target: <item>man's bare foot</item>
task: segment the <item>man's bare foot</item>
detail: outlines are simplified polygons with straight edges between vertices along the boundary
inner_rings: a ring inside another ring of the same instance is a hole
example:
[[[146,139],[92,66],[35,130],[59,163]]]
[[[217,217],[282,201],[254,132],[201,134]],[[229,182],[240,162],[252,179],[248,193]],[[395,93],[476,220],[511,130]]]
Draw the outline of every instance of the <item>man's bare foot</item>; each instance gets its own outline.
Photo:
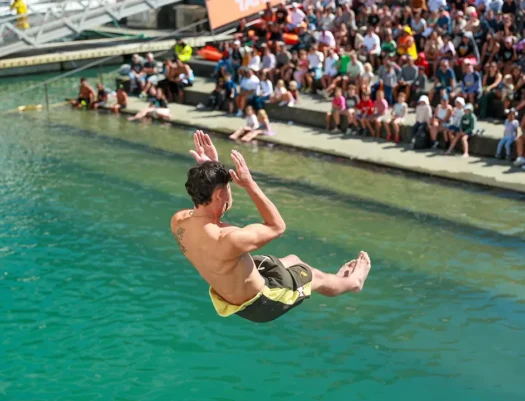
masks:
[[[349,277],[353,279],[355,286],[354,292],[360,292],[364,286],[365,281],[368,275],[371,268],[371,262],[369,257],[367,253],[362,250],[359,255],[353,272]]]
[[[353,260],[343,265],[340,269],[336,275],[339,277],[347,277],[354,271],[357,261],[355,260]]]

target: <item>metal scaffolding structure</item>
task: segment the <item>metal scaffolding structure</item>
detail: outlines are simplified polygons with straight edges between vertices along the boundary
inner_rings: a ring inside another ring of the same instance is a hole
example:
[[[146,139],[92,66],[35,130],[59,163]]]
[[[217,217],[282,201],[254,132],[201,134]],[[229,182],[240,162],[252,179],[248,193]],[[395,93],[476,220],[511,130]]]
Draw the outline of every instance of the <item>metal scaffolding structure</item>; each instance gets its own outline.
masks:
[[[17,52],[38,47],[42,44],[74,34],[78,34],[87,29],[93,28],[112,21],[117,21],[123,18],[167,5],[182,2],[182,0],[68,0],[57,3],[49,3],[48,9],[32,10],[27,14],[8,17],[0,19],[0,58]],[[23,30],[24,19],[29,24],[29,28]]]

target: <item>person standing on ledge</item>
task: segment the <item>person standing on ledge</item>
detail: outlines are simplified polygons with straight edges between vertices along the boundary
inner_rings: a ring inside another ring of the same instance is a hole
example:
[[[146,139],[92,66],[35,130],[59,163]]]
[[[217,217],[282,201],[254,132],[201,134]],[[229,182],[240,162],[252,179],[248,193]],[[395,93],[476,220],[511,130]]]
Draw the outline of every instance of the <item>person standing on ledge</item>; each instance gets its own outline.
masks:
[[[349,292],[361,292],[372,264],[366,252],[361,252],[357,259],[344,264],[337,274],[324,273],[308,265],[294,255],[278,258],[274,256],[251,256],[252,253],[282,235],[286,228],[284,221],[275,205],[271,202],[254,180],[242,155],[234,149],[230,154],[236,170],[229,170],[219,161],[217,152],[208,135],[198,131],[194,134],[195,150],[189,151],[199,164],[189,170],[186,188],[195,208],[178,211],[171,219],[171,230],[182,252],[209,284],[211,300],[218,314],[224,318],[234,314],[254,322],[268,322],[281,316],[310,296],[312,291],[328,296],[336,296]],[[230,184],[232,180],[246,191],[259,211],[263,222],[240,227],[233,226],[221,221],[222,216],[232,207],[232,196]]]

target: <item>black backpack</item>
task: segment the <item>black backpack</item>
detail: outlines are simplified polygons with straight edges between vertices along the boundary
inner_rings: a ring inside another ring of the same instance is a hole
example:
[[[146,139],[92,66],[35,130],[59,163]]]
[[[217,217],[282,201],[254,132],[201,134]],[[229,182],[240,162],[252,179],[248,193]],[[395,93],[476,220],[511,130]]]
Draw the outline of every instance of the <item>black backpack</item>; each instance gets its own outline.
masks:
[[[412,141],[413,147],[413,149],[426,149],[430,147],[430,140],[426,125],[420,125],[415,133],[415,134]]]

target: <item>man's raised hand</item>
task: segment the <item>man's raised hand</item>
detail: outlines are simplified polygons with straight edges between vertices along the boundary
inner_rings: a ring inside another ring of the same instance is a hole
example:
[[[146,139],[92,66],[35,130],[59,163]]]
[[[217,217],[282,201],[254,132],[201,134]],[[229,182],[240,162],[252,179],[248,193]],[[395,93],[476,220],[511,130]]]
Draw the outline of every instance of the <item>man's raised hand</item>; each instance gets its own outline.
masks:
[[[234,182],[238,185],[244,188],[248,187],[249,185],[254,183],[252,178],[248,167],[242,155],[237,151],[232,149],[231,156],[235,166],[235,170],[229,170],[231,176]]]
[[[202,131],[198,130],[194,134],[194,138],[195,150],[190,150],[190,153],[195,159],[198,164],[201,164],[207,161],[218,161],[218,153],[210,138],[208,134],[204,134]]]

